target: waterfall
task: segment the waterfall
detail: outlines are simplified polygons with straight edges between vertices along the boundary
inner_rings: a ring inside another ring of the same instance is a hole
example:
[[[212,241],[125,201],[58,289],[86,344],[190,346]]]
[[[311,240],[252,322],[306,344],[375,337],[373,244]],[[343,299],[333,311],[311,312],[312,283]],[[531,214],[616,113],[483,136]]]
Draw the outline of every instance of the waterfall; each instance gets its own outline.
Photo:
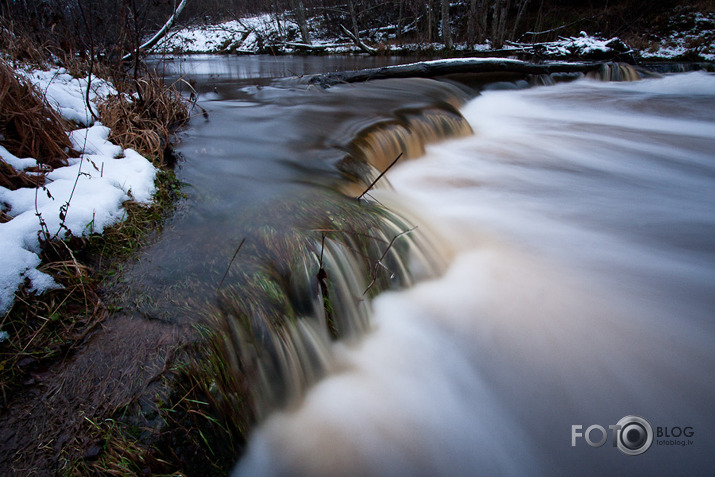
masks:
[[[274,372],[293,388],[291,403],[274,409],[256,431],[236,475],[547,475],[566,470],[571,473],[674,469],[672,450],[657,449],[622,461],[618,449],[570,446],[571,425],[613,424],[625,415],[641,413],[664,426],[687,422],[704,429],[713,418],[709,397],[715,391],[707,376],[715,360],[708,339],[715,335],[710,318],[714,259],[707,241],[714,223],[702,198],[712,199],[713,118],[700,103],[713,104],[713,77],[695,75],[617,86],[586,80],[531,90],[485,92],[462,109],[474,134],[464,137],[465,127],[448,127],[463,137],[427,149],[425,158],[400,164],[387,177],[398,191],[387,188],[372,193],[376,210],[390,210],[391,227],[380,221],[379,246],[368,253],[379,258],[386,249],[385,243],[417,224],[431,234],[408,233],[400,238],[426,240],[390,250],[390,270],[400,277],[421,266],[428,271],[412,288],[383,292],[371,301],[355,300],[367,287],[375,262],[356,266],[366,244],[338,240],[312,241],[303,277],[316,277],[316,256],[320,256],[333,287],[328,291],[341,340],[331,338],[319,287],[312,287],[312,315],[285,323],[271,360],[300,378],[301,386],[286,378],[287,371]],[[346,164],[366,163],[379,172],[402,146],[417,155],[421,148],[406,142],[418,128],[405,132],[407,121],[374,126],[357,137]],[[707,445],[687,450],[692,471],[709,460]],[[631,69],[618,67],[602,71],[605,79],[634,79]],[[434,249],[446,251],[441,269],[423,265]],[[676,97],[681,101],[678,112],[667,107]],[[319,362],[320,375],[305,370]],[[374,291],[390,289],[389,280]],[[406,288],[413,280],[400,278]]]

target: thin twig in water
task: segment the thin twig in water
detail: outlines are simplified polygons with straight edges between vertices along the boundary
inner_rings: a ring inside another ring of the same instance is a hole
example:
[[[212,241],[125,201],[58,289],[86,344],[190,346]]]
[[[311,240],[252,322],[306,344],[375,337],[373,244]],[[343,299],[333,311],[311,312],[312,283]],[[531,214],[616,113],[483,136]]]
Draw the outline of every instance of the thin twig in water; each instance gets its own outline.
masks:
[[[319,259],[319,264],[321,270],[323,267],[323,257],[325,242],[325,233],[321,233],[321,251]]]
[[[402,151],[385,170],[378,175],[378,176],[368,187],[357,199],[358,201],[364,197],[372,188],[397,162],[403,155]]]
[[[372,280],[366,289],[363,293],[364,297],[377,280],[377,275],[379,267],[383,267],[387,270],[389,270],[382,262],[382,261],[390,250],[397,239],[415,230],[417,228],[416,226],[395,235],[392,239],[383,253],[381,257],[377,261],[374,268]]]
[[[218,292],[220,289],[229,271],[232,264],[243,245],[246,239],[244,237],[239,244],[230,261],[226,271],[225,272],[218,286],[216,291]]]

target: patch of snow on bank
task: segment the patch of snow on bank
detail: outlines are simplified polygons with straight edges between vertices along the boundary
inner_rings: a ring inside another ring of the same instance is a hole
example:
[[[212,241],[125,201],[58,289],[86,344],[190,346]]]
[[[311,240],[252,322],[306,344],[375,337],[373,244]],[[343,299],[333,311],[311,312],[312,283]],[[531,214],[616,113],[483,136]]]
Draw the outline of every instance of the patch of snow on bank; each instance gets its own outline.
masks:
[[[282,15],[263,14],[213,25],[190,26],[176,31],[160,42],[152,51],[156,53],[167,52],[179,52],[212,53],[228,51],[247,52],[255,52],[271,42],[292,40],[297,34],[298,27],[293,21]]]
[[[69,159],[68,166],[56,169],[46,174],[46,185],[40,189],[23,188],[12,191],[0,186],[0,204],[12,219],[8,222],[0,224],[0,314],[6,313],[13,304],[15,291],[26,283],[30,291],[40,293],[58,286],[51,277],[36,269],[40,264],[40,239],[45,235],[63,237],[68,233],[78,236],[100,233],[107,227],[120,221],[124,213],[122,202],[131,199],[141,202],[150,202],[154,189],[155,167],[146,159],[131,149],[124,150],[108,140],[110,130],[97,122],[93,122],[85,101],[86,78],[75,79],[60,68],[53,71],[27,71],[22,73],[47,95],[48,102],[66,118],[91,127],[74,131],[69,135],[74,148],[81,152],[80,157]],[[0,146],[0,157],[18,170],[26,170],[38,166],[37,158],[18,158]],[[116,92],[112,86],[103,80],[93,79],[90,95],[91,103]],[[5,333],[0,331],[0,335],[8,339]]]
[[[669,37],[662,40],[661,44],[656,47],[641,52],[641,56],[645,58],[667,58],[672,59],[681,57],[685,55],[690,51],[694,51],[698,53],[700,57],[707,61],[715,61],[715,42],[712,40],[715,36],[715,12],[708,12],[707,14],[699,13],[693,14],[692,28],[686,31],[682,31],[674,26],[674,33]],[[679,17],[674,17],[671,22],[683,21],[683,16]]]
[[[93,119],[89,110],[90,106],[98,117],[95,102],[112,94],[117,94],[115,88],[105,80],[93,77],[91,81],[89,100],[91,104],[87,105],[85,93],[87,89],[88,78],[75,78],[66,72],[63,68],[48,71],[34,70],[24,73],[27,78],[32,81],[45,96],[48,102],[52,106],[66,119],[87,126],[93,124]]]

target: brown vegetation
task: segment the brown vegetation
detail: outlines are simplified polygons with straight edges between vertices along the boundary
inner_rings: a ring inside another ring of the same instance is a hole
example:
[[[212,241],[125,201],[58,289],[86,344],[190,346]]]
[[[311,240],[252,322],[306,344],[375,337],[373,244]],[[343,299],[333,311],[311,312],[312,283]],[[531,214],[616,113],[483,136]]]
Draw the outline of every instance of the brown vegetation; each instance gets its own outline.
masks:
[[[106,312],[96,292],[90,268],[78,262],[64,241],[55,241],[46,245],[43,255],[44,264],[39,271],[50,274],[61,287],[47,292],[39,297],[23,289],[16,293],[17,304],[1,319],[0,325],[14,337],[0,348],[0,391],[2,395],[1,407],[7,406],[11,391],[21,382],[32,384],[37,370],[52,360],[69,353],[102,319]]]
[[[68,125],[46,102],[43,96],[28,80],[17,74],[13,68],[5,61],[0,59],[0,143],[13,154],[19,157],[32,157],[52,168],[65,165],[72,145],[67,135]]]
[[[25,187],[38,187],[44,184],[44,177],[41,175],[29,175],[22,171],[18,171],[0,158],[0,186],[10,190],[14,190]]]
[[[111,129],[110,140],[126,148],[130,148],[149,158],[156,158],[161,164],[164,160],[165,152],[175,131],[189,120],[189,113],[186,101],[173,86],[167,87],[155,73],[150,73],[127,84],[132,86],[126,91],[110,97],[98,105],[103,124]]]
[[[92,387],[102,371],[91,353],[99,351],[91,346],[101,325],[108,326],[106,319],[113,311],[111,304],[103,303],[102,279],[115,274],[119,262],[132,254],[161,223],[179,193],[179,183],[169,169],[158,173],[155,203],[149,207],[131,202],[125,203],[126,216],[122,223],[106,230],[103,236],[57,238],[43,243],[41,271],[52,276],[61,287],[38,296],[26,288],[17,291],[15,303],[7,314],[0,316],[0,326],[13,337],[0,344],[0,471],[4,475],[50,474],[50,469],[75,474],[95,474],[126,475],[131,473],[124,464],[135,454],[139,460],[131,468],[140,473],[147,467],[158,470],[172,468],[167,462],[153,462],[147,447],[135,440],[119,422],[123,406],[129,406],[139,388],[145,392],[146,372],[159,372],[162,384],[166,370],[155,366],[151,348],[141,356],[125,347],[110,356],[106,364],[111,372],[105,375],[105,385],[126,391],[112,396],[101,387]],[[128,77],[123,69],[108,70],[107,65],[67,54],[63,65],[79,77],[100,69],[105,78],[111,73],[123,92],[101,104],[102,121],[114,130],[111,140],[125,148],[133,148],[161,165],[166,162],[172,133],[189,119],[187,103],[173,87],[165,85],[154,75]],[[0,143],[18,157],[32,157],[43,163],[36,175],[17,170],[4,161],[0,161],[0,186],[12,189],[23,187],[36,188],[44,183],[44,172],[66,164],[66,158],[79,154],[72,150],[68,135],[71,124],[63,120],[47,103],[42,94],[7,61],[0,59]],[[16,67],[23,59],[40,68],[47,64],[49,49],[0,28],[0,46]],[[7,210],[0,209],[0,223],[13,220]],[[162,349],[178,346],[177,342],[168,340]],[[14,39],[23,39],[10,46]],[[90,359],[80,358],[89,353]]]

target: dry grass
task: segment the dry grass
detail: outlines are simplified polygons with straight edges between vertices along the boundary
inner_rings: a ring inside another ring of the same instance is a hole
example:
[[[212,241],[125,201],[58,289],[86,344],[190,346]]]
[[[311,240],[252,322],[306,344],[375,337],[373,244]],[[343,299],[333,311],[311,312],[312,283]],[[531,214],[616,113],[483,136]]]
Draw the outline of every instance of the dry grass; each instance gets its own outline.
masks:
[[[38,66],[45,65],[50,55],[49,43],[45,42],[39,43],[27,34],[22,34],[16,31],[15,24],[7,20],[0,20],[0,49],[10,58],[14,61],[32,64]]]
[[[14,69],[5,61],[0,59],[0,144],[18,157],[34,157],[51,168],[65,165],[71,145],[67,135],[68,124],[46,103],[41,93],[26,79],[17,75]],[[24,187],[38,187],[44,183],[44,177],[40,175],[30,175],[16,169],[0,159],[0,186],[13,190]]]
[[[4,60],[0,60],[0,128],[1,144],[17,157],[32,157],[53,168],[65,165],[72,145],[67,135],[68,125],[60,115],[48,105],[43,96],[28,80],[17,75],[14,69]]]
[[[44,177],[41,175],[30,175],[20,171],[18,171],[10,165],[0,159],[0,186],[10,190],[14,190],[25,187],[35,188],[44,184]]]
[[[43,260],[46,261],[38,270],[50,274],[62,288],[49,291],[38,297],[24,289],[17,291],[15,304],[0,320],[0,326],[14,338],[0,344],[0,393],[6,403],[9,391],[22,382],[32,381],[32,375],[35,369],[48,361],[71,352],[105,317],[106,311],[96,291],[91,269],[77,261],[67,245],[62,240],[46,244]]]
[[[146,157],[159,159],[160,164],[164,162],[166,150],[175,131],[189,120],[189,113],[186,101],[173,86],[168,86],[154,73],[149,73],[135,81],[131,82],[132,86],[129,90],[108,98],[98,106],[103,124],[112,130],[109,139],[125,148],[132,148]]]

